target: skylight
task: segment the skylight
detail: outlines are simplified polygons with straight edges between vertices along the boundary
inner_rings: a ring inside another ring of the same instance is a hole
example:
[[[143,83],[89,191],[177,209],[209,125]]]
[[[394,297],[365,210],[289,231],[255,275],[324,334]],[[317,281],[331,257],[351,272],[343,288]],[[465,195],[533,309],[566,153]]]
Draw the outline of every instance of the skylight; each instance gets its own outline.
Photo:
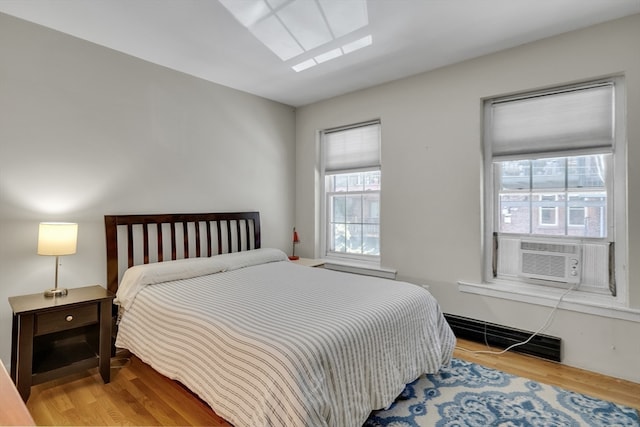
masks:
[[[349,40],[346,36],[368,25],[367,0],[219,0],[221,4],[231,12],[235,18],[266,46],[283,61],[291,60],[312,50],[318,50],[318,54],[291,67],[298,72],[373,44],[371,35],[355,40]],[[345,44],[338,48],[332,47],[323,52],[321,47],[345,36]]]
[[[334,49],[318,55],[311,59],[305,61],[292,67],[297,72],[302,71],[324,62],[347,54],[372,44],[372,35],[367,35],[367,36],[345,45],[340,48]]]

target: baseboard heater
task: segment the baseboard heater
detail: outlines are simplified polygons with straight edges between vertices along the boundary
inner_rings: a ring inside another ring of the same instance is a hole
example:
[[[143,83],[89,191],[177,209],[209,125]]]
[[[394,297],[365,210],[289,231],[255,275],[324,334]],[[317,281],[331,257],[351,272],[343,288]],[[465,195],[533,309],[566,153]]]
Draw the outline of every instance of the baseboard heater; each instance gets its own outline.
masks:
[[[501,348],[506,348],[516,343],[525,341],[534,333],[527,331],[521,330],[486,322],[460,316],[445,313],[445,317],[454,333],[457,337],[480,343],[484,343]],[[561,362],[561,338],[539,334],[526,344],[513,348],[512,351],[518,352],[558,362]]]

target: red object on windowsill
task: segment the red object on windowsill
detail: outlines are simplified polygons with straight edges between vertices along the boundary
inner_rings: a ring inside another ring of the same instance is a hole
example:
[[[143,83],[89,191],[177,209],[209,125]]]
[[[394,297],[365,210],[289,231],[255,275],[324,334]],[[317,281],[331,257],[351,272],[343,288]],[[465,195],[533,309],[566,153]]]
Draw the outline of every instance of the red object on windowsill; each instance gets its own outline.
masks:
[[[298,234],[294,226],[293,230],[292,245],[292,255],[288,257],[291,260],[298,260],[300,257],[295,255],[295,245],[300,242]]]

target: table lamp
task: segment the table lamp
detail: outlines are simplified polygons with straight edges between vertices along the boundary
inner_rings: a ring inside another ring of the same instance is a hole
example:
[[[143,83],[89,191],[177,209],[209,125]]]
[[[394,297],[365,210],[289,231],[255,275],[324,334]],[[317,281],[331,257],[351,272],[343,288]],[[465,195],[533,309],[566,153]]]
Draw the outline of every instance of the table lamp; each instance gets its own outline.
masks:
[[[299,243],[300,242],[298,234],[294,226],[293,230],[292,245],[292,255],[288,257],[291,260],[298,260],[300,257],[295,255],[295,245]]]
[[[39,223],[38,247],[37,251],[38,255],[56,256],[55,279],[55,287],[44,292],[45,297],[55,297],[67,295],[67,289],[63,288],[58,288],[58,278],[59,256],[75,254],[77,245],[77,233],[78,225],[74,223],[48,222]]]

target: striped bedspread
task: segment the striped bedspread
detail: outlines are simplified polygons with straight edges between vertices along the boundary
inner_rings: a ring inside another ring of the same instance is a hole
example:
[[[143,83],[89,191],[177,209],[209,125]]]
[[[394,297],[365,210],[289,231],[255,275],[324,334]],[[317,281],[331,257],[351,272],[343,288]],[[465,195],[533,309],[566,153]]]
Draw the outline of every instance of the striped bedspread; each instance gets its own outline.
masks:
[[[423,373],[435,372],[450,361],[455,339],[434,298],[423,288],[407,283],[300,266],[286,260],[254,265],[227,271],[141,287],[121,317],[116,345],[128,349],[163,375],[181,382],[210,405],[216,413],[236,426],[361,426],[373,410],[389,406],[407,384]]]

